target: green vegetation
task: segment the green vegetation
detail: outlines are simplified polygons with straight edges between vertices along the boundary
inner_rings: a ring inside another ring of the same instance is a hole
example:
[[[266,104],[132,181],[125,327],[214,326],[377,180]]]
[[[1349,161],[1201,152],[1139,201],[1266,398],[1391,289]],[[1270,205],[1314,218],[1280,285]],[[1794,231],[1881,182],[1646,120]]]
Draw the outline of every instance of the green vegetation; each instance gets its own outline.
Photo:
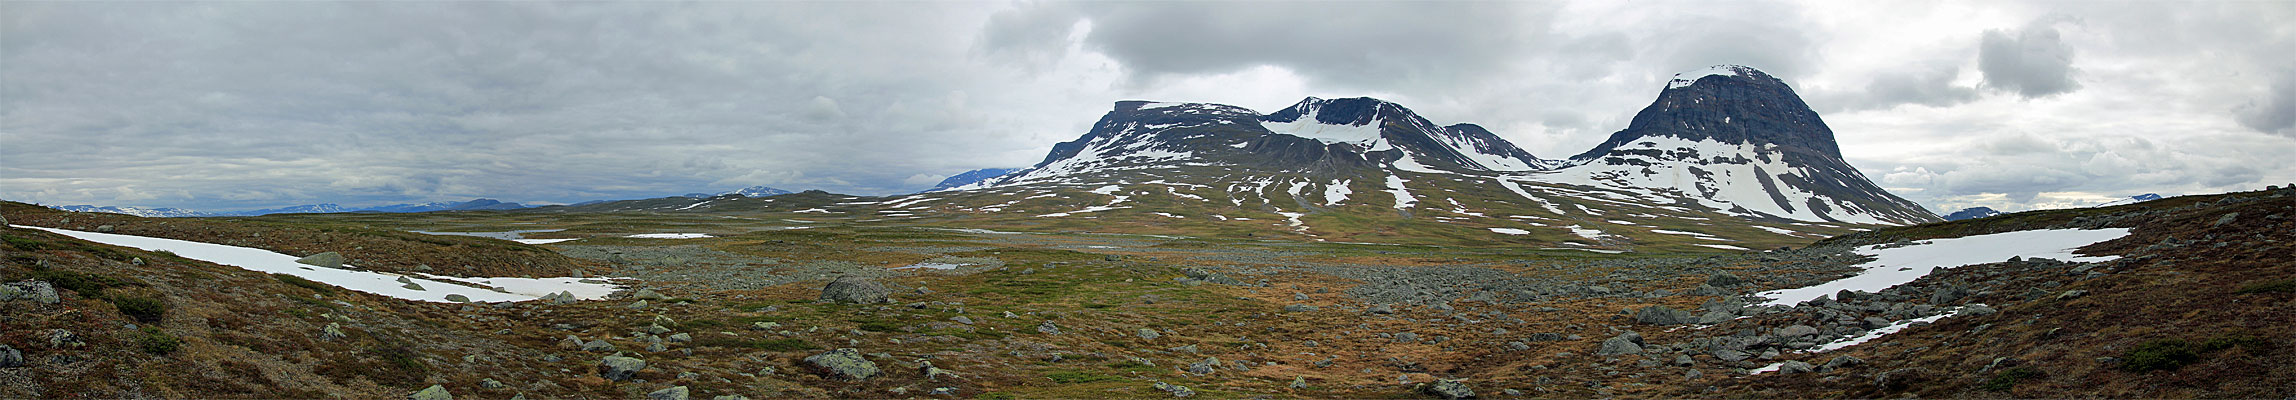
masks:
[[[36,251],[43,250],[48,248],[45,243],[27,238],[19,237],[11,235],[0,235],[0,243],[4,243],[13,248],[23,251]]]
[[[2288,278],[2278,280],[2266,281],[2253,283],[2243,286],[2234,293],[2238,294],[2273,293],[2296,293],[2296,278]]]
[[[109,301],[122,313],[139,322],[148,323],[156,323],[162,320],[167,309],[167,305],[160,300],[148,297],[125,295],[108,296]]]
[[[2021,381],[2041,376],[2041,371],[2027,366],[2018,366],[1997,373],[1985,383],[1979,387],[1984,390],[1998,392],[2010,390]]]
[[[1057,383],[1066,384],[1075,384],[1099,382],[1121,381],[1125,379],[1096,372],[1086,371],[1059,371],[1047,375],[1047,378]]]
[[[331,294],[335,293],[335,287],[292,275],[273,273],[271,276],[280,281],[289,285],[309,289],[315,292],[323,294]]]
[[[35,269],[28,274],[28,278],[46,281],[56,287],[71,290],[83,296],[91,297],[100,296],[103,290],[109,288],[136,285],[134,283],[107,276],[71,271],[52,269]]]
[[[136,341],[140,348],[147,353],[159,355],[169,354],[177,350],[181,343],[179,339],[159,328],[147,326],[142,328],[140,334],[136,337]]]
[[[712,336],[699,339],[693,342],[695,346],[742,348],[777,352],[821,349],[820,347],[804,340],[791,338],[764,340],[747,340],[731,337]]]
[[[2208,339],[2197,344],[2181,339],[2158,339],[2145,342],[2123,353],[2121,368],[2132,372],[2144,372],[2156,370],[2174,370],[2198,361],[2206,354],[2237,347],[2252,351],[2260,350],[2270,346],[2269,342],[2259,338],[2243,334],[2227,334]]]

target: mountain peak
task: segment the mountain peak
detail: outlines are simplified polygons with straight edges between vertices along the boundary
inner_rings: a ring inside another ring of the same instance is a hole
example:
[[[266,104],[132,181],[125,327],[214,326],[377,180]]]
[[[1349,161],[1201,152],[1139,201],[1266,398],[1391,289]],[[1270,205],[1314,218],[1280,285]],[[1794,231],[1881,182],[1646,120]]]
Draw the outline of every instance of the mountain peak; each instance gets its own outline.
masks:
[[[1369,97],[1361,97],[1334,99],[1326,99],[1310,96],[1290,107],[1265,116],[1262,120],[1273,122],[1298,122],[1303,117],[1312,117],[1316,123],[1335,125],[1364,126],[1382,119],[1382,113],[1410,114],[1409,110],[1395,103]]]
[[[1733,65],[1726,64],[1707,67],[1675,74],[1667,83],[1667,89],[1677,89],[1691,86],[1710,77],[1718,77],[1717,80],[1736,80],[1763,83],[1779,82],[1777,79],[1757,69],[1741,65]]]

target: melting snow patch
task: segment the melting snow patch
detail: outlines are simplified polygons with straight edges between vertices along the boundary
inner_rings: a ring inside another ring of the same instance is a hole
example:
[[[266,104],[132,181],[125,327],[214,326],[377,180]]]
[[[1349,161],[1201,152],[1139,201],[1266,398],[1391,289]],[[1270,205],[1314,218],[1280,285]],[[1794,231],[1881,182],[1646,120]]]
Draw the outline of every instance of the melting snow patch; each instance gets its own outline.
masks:
[[[513,241],[526,244],[545,244],[569,241],[577,240],[580,238],[560,238],[556,239],[513,239]]]
[[[1586,228],[1574,224],[1566,227],[1565,228],[1570,230],[1573,234],[1592,240],[1602,240],[1607,234],[1599,230]]]
[[[600,299],[620,288],[599,279],[561,278],[494,278],[418,277],[395,274],[321,267],[297,263],[297,257],[261,249],[170,239],[76,231],[30,226],[18,226],[43,230],[94,242],[150,250],[164,250],[183,257],[260,272],[291,275],[352,290],[401,299],[445,303],[448,295],[461,295],[475,302],[497,302],[533,300],[545,295],[561,292],[570,292],[580,299]],[[499,291],[446,282],[446,280],[493,286]],[[404,278],[423,289],[412,289],[397,280]]]
[[[794,211],[794,213],[831,213],[831,211],[825,209],[819,208],[813,208],[809,209],[801,210]]]
[[[715,236],[702,233],[654,233],[650,234],[637,234],[624,236],[630,238],[657,239],[685,239],[710,238]]]
[[[1511,235],[1525,235],[1530,233],[1529,231],[1521,229],[1511,228],[1487,228],[1492,232]]]
[[[941,270],[952,270],[960,266],[975,265],[968,263],[943,263],[928,262],[924,263],[919,263],[901,267],[890,268],[890,270],[924,269]]]
[[[1335,206],[1346,200],[1351,193],[1351,189],[1347,185],[1348,181],[1334,180],[1325,189],[1326,206]]]
[[[1692,244],[1695,246],[1707,247],[1712,248],[1730,250],[1746,251],[1751,250],[1746,248],[1736,246],[1715,244]]]
[[[2072,249],[2127,236],[2130,230],[2125,227],[2096,230],[2057,229],[2010,232],[1945,239],[1934,239],[1910,246],[1884,249],[1877,245],[1859,247],[1853,252],[1877,258],[1857,266],[1865,270],[1858,275],[1809,287],[1761,292],[1759,296],[1775,299],[1764,305],[1792,305],[1845,290],[1876,292],[1886,288],[1913,281],[1937,269],[1977,264],[2001,262],[2012,257],[2047,258],[2079,262],[2100,262],[2120,258],[2116,256],[2078,256],[2071,253]]]
[[[1408,182],[1396,175],[1388,175],[1386,179],[1388,190],[1396,199],[1393,207],[1397,209],[1406,209],[1417,203],[1403,183]]]

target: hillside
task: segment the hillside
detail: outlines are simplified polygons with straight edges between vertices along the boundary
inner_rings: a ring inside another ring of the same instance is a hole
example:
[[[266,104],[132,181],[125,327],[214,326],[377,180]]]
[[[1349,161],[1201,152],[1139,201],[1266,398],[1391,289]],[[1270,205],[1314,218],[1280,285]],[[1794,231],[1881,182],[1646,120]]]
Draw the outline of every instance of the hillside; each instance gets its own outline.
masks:
[[[2287,397],[2291,324],[2289,229],[2296,227],[2296,190],[2171,198],[2115,207],[2018,213],[1981,219],[1883,229],[1831,238],[1797,250],[1689,257],[1629,256],[1524,247],[1389,245],[1110,234],[1044,234],[851,222],[766,220],[715,214],[584,213],[320,214],[241,219],[159,220],[269,237],[358,226],[435,231],[514,227],[565,240],[540,247],[635,285],[602,301],[535,301],[490,305],[412,302],[26,229],[6,228],[0,276],[14,288],[58,287],[55,304],[21,289],[0,300],[0,343],[22,355],[22,367],[0,367],[0,397],[159,397],[400,396],[433,386],[464,397],[635,397],[679,387],[694,396],[805,397],[1164,397],[1181,387],[1199,396],[1400,397],[1474,393],[1479,397]],[[1774,307],[1751,295],[1807,287],[1858,274],[1869,253],[1922,248],[1944,238],[2097,228],[2127,230],[2077,253],[2116,260],[2069,263],[2030,257],[1949,269],[1893,287]],[[822,302],[825,284],[842,275],[883,285],[881,304]],[[0,210],[10,223],[39,225],[97,217],[16,205]],[[878,369],[862,378],[806,361],[840,347]],[[505,245],[463,247],[481,258],[519,254],[508,240],[443,236]],[[1902,329],[1838,351],[1798,352],[1877,331]],[[603,365],[611,356],[644,362],[627,380]],[[708,233],[697,240],[632,238],[672,232]]]

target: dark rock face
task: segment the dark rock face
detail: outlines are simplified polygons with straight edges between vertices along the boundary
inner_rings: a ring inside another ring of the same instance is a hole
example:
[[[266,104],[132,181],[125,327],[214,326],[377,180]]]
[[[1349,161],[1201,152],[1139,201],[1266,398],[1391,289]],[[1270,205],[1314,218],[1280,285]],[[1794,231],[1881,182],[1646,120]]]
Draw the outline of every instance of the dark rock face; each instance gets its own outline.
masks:
[[[1783,81],[1746,66],[1715,66],[1716,70],[1730,73],[1680,77],[1651,104],[1637,114],[1628,127],[1596,147],[1571,158],[1574,164],[1648,165],[1655,162],[1685,161],[1702,164],[1724,163],[1745,164],[1750,160],[1713,158],[1703,159],[1696,152],[1682,153],[1636,145],[1652,138],[1673,138],[1691,141],[1708,141],[1760,148],[1753,157],[1788,164],[1804,171],[1767,171],[1759,176],[1761,184],[1772,193],[1779,206],[1789,211],[1801,208],[1823,211],[1836,207],[1815,200],[1797,205],[1780,196],[1778,186],[1788,186],[1829,198],[1842,200],[1861,210],[1907,222],[1933,222],[1939,219],[1924,208],[1881,189],[1843,159],[1831,129]]]
[[[1986,207],[1972,207],[1948,214],[1943,218],[1949,221],[1954,221],[1981,218],[1989,217],[2001,214],[2001,213],[1993,209]]]
[[[972,170],[950,176],[937,184],[931,189],[935,190],[957,187],[995,178],[1020,170],[1019,168],[985,168]]]

